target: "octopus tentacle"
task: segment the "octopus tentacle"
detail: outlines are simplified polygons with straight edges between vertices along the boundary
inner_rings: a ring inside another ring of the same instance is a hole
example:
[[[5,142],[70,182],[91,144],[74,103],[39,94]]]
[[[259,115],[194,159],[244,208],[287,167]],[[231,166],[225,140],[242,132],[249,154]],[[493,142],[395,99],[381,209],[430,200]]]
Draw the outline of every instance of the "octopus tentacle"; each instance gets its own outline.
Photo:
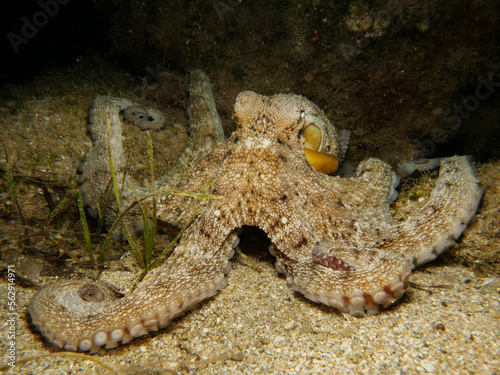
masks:
[[[323,266],[328,267],[334,270],[349,271],[353,271],[356,269],[352,266],[351,266],[346,262],[341,259],[337,258],[335,255],[326,253],[323,248],[318,245],[320,244],[316,244],[312,250],[312,259],[316,262],[323,265]]]
[[[351,131],[345,129],[339,132],[339,139],[341,151],[341,159],[343,160],[348,150],[348,148],[351,136]]]
[[[377,248],[375,230],[369,226],[362,225],[348,214],[348,209],[329,201],[323,195],[320,199],[330,208],[320,213],[324,224],[309,226],[310,222],[317,223],[316,212],[303,213],[302,225],[300,231],[302,238],[297,245],[297,250],[293,251],[288,247],[286,253],[280,243],[271,236],[271,241],[275,244],[273,251],[277,258],[276,267],[286,274],[287,284],[293,289],[301,293],[310,300],[328,305],[341,311],[358,317],[379,312],[379,306],[386,307],[401,297],[406,289],[414,264],[402,255],[388,252]],[[332,215],[333,209],[337,211],[337,215]],[[339,216],[345,218],[339,220]]]
[[[480,186],[469,157],[455,157],[443,159],[440,174],[428,203],[419,213],[401,225],[395,225],[375,230],[376,236],[371,228],[360,228],[357,242],[350,245],[331,244],[336,240],[324,240],[322,246],[313,248],[312,257],[299,259],[294,263],[282,261],[279,266],[287,273],[287,280],[293,289],[300,292],[313,301],[320,302],[356,316],[362,316],[366,313],[373,314],[378,312],[378,304],[384,307],[401,297],[406,287],[413,267],[434,259],[447,248],[453,245],[477,209],[482,193]],[[353,267],[353,271],[346,272],[345,268],[331,267],[334,258],[339,259]]]
[[[120,199],[123,210],[136,199],[151,193],[151,189],[138,187],[133,178],[125,172],[126,160],[122,142],[122,130],[120,118],[121,113],[139,127],[144,128],[149,120],[141,118],[141,114],[152,119],[151,123],[158,123],[164,120],[161,111],[144,107],[130,100],[98,95],[94,99],[89,115],[89,132],[93,143],[84,158],[79,168],[80,174],[79,179],[82,199],[92,217],[102,217],[109,228],[115,219],[118,209],[113,195],[107,193],[111,176],[109,157],[111,155],[115,172],[118,189],[122,195]],[[218,144],[224,140],[222,125],[215,109],[215,104],[209,80],[205,73],[200,70],[194,70],[188,76],[188,89],[191,100],[188,109],[191,131],[190,140],[177,162],[157,183],[156,190],[167,190],[177,185],[188,170],[199,164],[200,160],[213,150]],[[133,210],[125,220],[138,230],[141,223],[138,210]],[[183,202],[191,205],[191,211],[196,207],[197,202]],[[132,115],[140,110],[139,116]]]
[[[79,178],[81,195],[90,215],[94,217],[103,217],[108,225],[112,224],[118,210],[115,199],[110,200],[108,207],[105,211],[103,197],[108,196],[108,188],[111,177],[109,156],[111,156],[116,174],[116,181],[120,184],[119,189],[122,193],[121,202],[123,207],[129,206],[135,198],[133,192],[138,190],[141,195],[140,190],[129,175],[125,173],[126,160],[123,147],[119,112],[125,108],[136,104],[129,100],[97,95],[94,99],[89,115],[89,124],[88,128],[93,145],[88,151],[79,167]]]
[[[383,228],[393,223],[393,218],[390,209],[390,205],[397,197],[397,193],[396,188],[400,182],[390,165],[378,159],[370,158],[360,163],[356,170],[356,177],[350,178],[332,177],[325,182],[325,188],[331,191],[335,191],[339,196],[343,205],[348,208],[352,215],[358,218],[360,222],[366,222],[377,228]],[[352,194],[357,191],[369,191],[369,194]]]
[[[408,259],[413,257],[416,265],[422,264],[431,261],[448,248],[454,245],[476,211],[483,193],[469,156],[454,156],[442,159],[439,177],[428,201],[422,209],[402,224],[389,228],[380,234],[388,241],[381,247],[394,252],[402,252]]]
[[[440,166],[441,162],[441,158],[434,158],[432,159],[421,159],[409,161],[398,165],[398,171],[402,177],[411,175],[414,171],[424,172],[435,169]]]
[[[198,236],[201,228],[210,227],[213,219],[203,215],[191,227],[166,264],[150,273],[133,294],[119,299],[111,288],[100,282],[82,281],[62,281],[51,284],[38,292],[32,300],[28,308],[33,323],[46,339],[59,349],[97,352],[102,345],[107,349],[115,347],[120,343],[124,344],[135,338],[164,327],[173,319],[201,301],[211,296],[226,285],[225,274],[228,270],[228,260],[233,250],[236,234],[223,232],[220,237]]]
[[[130,105],[123,108],[122,113],[124,118],[132,123],[139,128],[143,130],[160,130],[164,128],[167,120],[165,114],[161,111],[156,109],[150,108],[145,107],[140,105]]]
[[[189,94],[189,101],[187,109],[189,124],[190,136],[189,141],[175,165],[163,176],[157,182],[158,188],[167,189],[177,185],[190,169],[194,168],[201,160],[216,148],[219,143],[224,142],[224,133],[221,121],[217,113],[215,102],[213,95],[211,84],[207,75],[202,70],[193,70],[186,77],[186,82]]]
[[[119,299],[110,288],[103,283],[86,281],[62,281],[43,288],[32,300],[28,309],[34,325],[40,330],[46,339],[58,348],[67,350],[96,351],[102,346],[110,348],[167,325],[169,321],[200,301],[212,295],[225,285],[223,273],[227,271],[228,259],[234,251],[232,246],[237,237],[228,230],[229,225],[222,225],[226,230],[224,235],[198,238],[201,229],[211,225],[202,216],[188,229],[167,264],[149,274],[147,279],[140,284],[136,293]],[[126,99],[96,96],[90,111],[89,129],[93,144],[81,166],[81,189],[84,200],[93,216],[102,216],[109,225],[115,218],[117,210],[115,200],[111,199],[105,212],[101,211],[101,201],[106,195],[106,188],[110,180],[109,153],[112,157],[119,189],[122,193],[121,202],[124,208],[135,199],[134,190],[141,196],[149,193],[149,189],[139,189],[123,169],[126,163],[122,142],[120,112],[127,109],[136,111],[137,104]],[[225,151],[223,147],[204,161],[200,162],[223,138],[222,126],[215,110],[215,105],[208,77],[200,70],[191,72],[188,86],[191,100],[189,111],[191,126],[191,139],[177,163],[158,184],[158,189],[166,189],[176,184],[179,191],[204,193],[209,182],[218,169]],[[186,225],[200,203],[198,199],[181,195],[169,194],[158,199],[158,208],[171,213],[172,222],[180,227]],[[180,180],[195,165],[191,178]],[[161,218],[168,221],[170,215],[165,215]],[[145,109],[149,114],[152,109]]]
[[[386,307],[403,295],[413,268],[413,263],[402,256],[396,256],[377,251],[375,257],[368,256],[357,260],[363,262],[349,267],[349,270],[343,269],[335,269],[316,262],[311,257],[299,259],[292,263],[287,260],[279,260],[279,266],[285,270],[288,285],[293,289],[301,293],[310,300],[327,305],[354,316],[372,315],[379,312],[379,306]],[[342,260],[349,259],[348,254],[341,252],[339,256]]]

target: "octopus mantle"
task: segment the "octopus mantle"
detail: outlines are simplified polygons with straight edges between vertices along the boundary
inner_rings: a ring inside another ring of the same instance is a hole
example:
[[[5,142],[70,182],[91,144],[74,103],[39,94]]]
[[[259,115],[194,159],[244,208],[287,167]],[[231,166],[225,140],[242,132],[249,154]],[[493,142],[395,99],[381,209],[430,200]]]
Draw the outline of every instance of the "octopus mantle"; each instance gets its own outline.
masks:
[[[101,347],[110,348],[166,326],[174,318],[225,286],[233,249],[237,244],[237,230],[244,225],[260,227],[271,240],[270,252],[276,257],[276,269],[285,275],[288,285],[312,300],[356,316],[378,313],[380,308],[390,305],[403,295],[413,268],[432,259],[454,244],[477,209],[482,192],[469,157],[455,156],[440,160],[440,176],[427,204],[405,222],[395,223],[389,211],[398,180],[388,164],[373,158],[363,161],[352,179],[318,173],[305,159],[303,130],[313,123],[321,132],[318,151],[340,157],[340,142],[335,128],[315,105],[303,97],[283,94],[267,97],[248,91],[238,94],[234,107],[234,117],[238,129],[222,144],[223,135],[208,79],[201,71],[191,72],[190,99],[191,140],[176,166],[158,182],[157,190],[173,188],[178,191],[204,193],[208,187],[220,198],[200,200],[196,197],[174,194],[165,194],[157,198],[158,218],[178,227],[186,226],[198,210],[169,259],[149,275],[131,295],[120,298],[102,282],[65,280],[46,286],[34,296],[28,308],[33,323],[56,348],[74,351],[96,351]],[[117,181],[123,182],[121,202],[124,208],[136,199],[134,194],[145,195],[151,193],[145,188],[139,188],[124,170],[126,164],[122,144],[120,112],[136,103],[121,99],[99,96],[94,101],[90,114],[89,127],[93,143],[81,167],[81,192],[90,214],[102,217],[109,227],[118,213],[116,202],[109,200],[106,211],[101,204],[110,180],[109,154],[117,171]],[[136,225],[137,214],[132,213],[125,221],[128,225]]]

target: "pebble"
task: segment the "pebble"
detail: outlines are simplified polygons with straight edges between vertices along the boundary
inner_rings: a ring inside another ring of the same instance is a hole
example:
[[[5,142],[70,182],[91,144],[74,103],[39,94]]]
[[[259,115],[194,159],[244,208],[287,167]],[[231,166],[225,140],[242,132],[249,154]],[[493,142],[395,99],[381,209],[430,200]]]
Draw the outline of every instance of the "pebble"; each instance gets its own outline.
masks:
[[[428,361],[426,360],[421,363],[421,366],[426,370],[431,373],[435,372],[436,369],[434,365]]]
[[[286,331],[289,331],[293,329],[297,326],[297,324],[295,320],[292,320],[284,324],[284,326],[283,326]]]
[[[270,344],[270,340],[267,338],[261,338],[260,341],[263,345],[267,345]]]
[[[274,343],[276,344],[280,343],[284,341],[285,341],[285,337],[283,336],[277,336],[276,338],[275,336]]]
[[[240,350],[237,351],[232,353],[231,352],[230,358],[231,360],[236,361],[242,361],[244,359],[244,355],[242,351]]]

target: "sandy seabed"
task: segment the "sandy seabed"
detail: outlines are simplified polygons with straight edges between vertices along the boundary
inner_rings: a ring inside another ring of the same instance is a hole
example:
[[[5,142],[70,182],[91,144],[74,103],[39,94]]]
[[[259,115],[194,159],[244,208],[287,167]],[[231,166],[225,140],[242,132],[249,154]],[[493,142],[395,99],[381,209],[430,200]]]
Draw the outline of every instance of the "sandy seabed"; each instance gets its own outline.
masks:
[[[377,374],[496,374],[500,373],[500,297],[498,280],[493,278],[478,278],[468,269],[461,266],[434,264],[416,270],[411,279],[418,287],[410,287],[400,303],[376,316],[356,318],[311,302],[287,287],[285,279],[278,275],[270,260],[236,255],[232,262],[233,268],[228,277],[228,286],[217,295],[203,302],[193,310],[175,320],[165,329],[155,334],[142,337],[117,348],[93,355],[80,354],[76,356],[51,349],[29,325],[25,314],[27,305],[34,293],[33,289],[16,286],[18,319],[16,337],[17,363],[9,372],[13,374],[77,374],[81,373],[158,374],[190,373],[195,374],[357,374],[364,373]],[[3,334],[8,329],[7,282],[1,282],[0,287],[2,318],[1,329]],[[110,271],[102,279],[120,279],[127,284],[131,278],[131,273]],[[4,334],[0,347],[3,354],[8,350]]]

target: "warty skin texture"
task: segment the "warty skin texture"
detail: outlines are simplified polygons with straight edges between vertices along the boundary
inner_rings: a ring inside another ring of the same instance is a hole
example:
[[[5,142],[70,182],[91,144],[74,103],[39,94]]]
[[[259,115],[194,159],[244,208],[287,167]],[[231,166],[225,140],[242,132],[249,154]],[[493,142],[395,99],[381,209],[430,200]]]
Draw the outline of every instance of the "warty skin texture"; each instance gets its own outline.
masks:
[[[217,198],[202,200],[198,215],[185,232],[170,258],[147,277],[133,294],[119,299],[105,284],[85,281],[63,281],[49,285],[36,294],[28,307],[33,323],[56,348],[68,350],[96,351],[102,346],[110,348],[152,331],[165,327],[173,318],[203,299],[211,296],[224,286],[237,230],[244,225],[259,227],[269,236],[278,271],[284,273],[289,286],[314,301],[328,305],[355,316],[378,313],[380,308],[391,304],[403,294],[414,266],[430,261],[455,242],[476,210],[482,193],[469,158],[456,156],[441,160],[440,175],[428,204],[405,222],[395,225],[389,209],[398,180],[389,165],[373,157],[361,163],[353,179],[321,174],[313,169],[305,159],[301,131],[313,121],[321,121],[332,126],[321,111],[304,97],[290,95],[265,96],[247,91],[239,94],[235,102],[234,113],[237,129],[225,143],[214,143],[213,151],[203,158],[199,156],[195,166],[184,171],[174,190],[204,194],[208,185]],[[158,198],[158,215],[161,220],[180,226],[187,224],[200,203],[197,198],[167,193]],[[89,204],[97,211],[100,192],[109,177],[94,179],[92,174],[85,175],[93,184]],[[120,120],[111,123],[116,137],[109,141],[120,159]],[[96,163],[86,168],[106,175],[105,163]],[[337,269],[324,266],[340,260],[350,266]],[[102,153],[108,142],[93,145]],[[341,152],[334,138],[332,153]],[[217,127],[214,121],[208,121],[209,126]],[[95,163],[88,155],[86,163]],[[111,219],[117,213],[106,213]]]

